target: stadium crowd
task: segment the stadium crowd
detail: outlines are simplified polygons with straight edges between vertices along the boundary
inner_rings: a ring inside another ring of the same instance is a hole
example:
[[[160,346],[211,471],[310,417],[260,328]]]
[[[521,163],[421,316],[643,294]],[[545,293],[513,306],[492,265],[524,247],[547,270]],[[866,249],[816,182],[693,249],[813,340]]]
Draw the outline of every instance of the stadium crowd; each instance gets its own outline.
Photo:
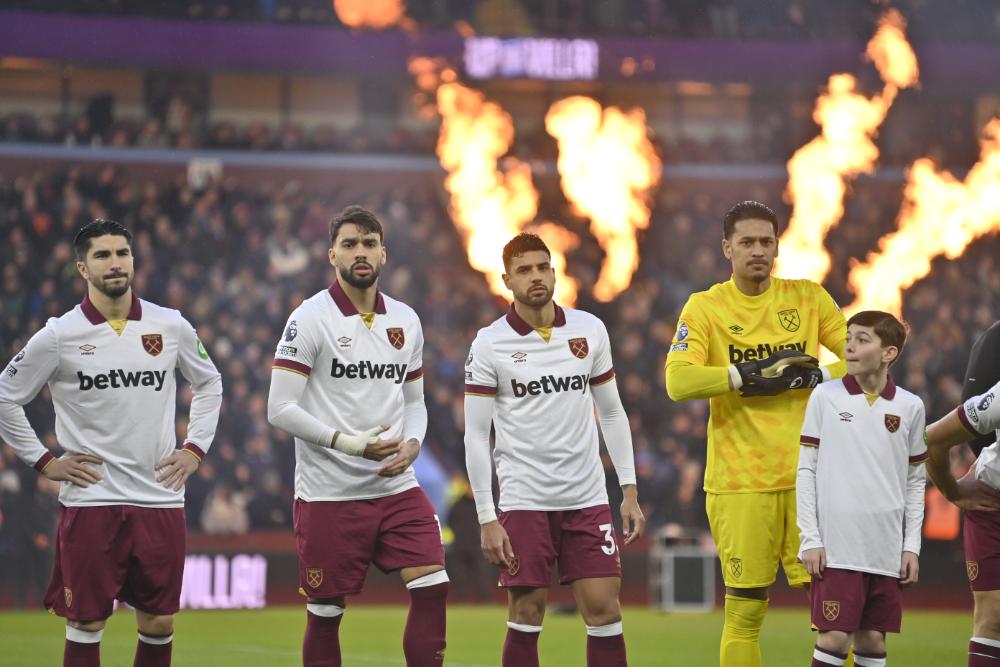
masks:
[[[784,39],[849,39],[865,33],[879,11],[878,4],[865,1],[825,2],[821,0],[669,0],[606,0],[588,3],[581,0],[405,0],[407,23],[421,29],[448,30],[458,21],[469,22],[479,33],[524,35],[539,34],[590,34],[698,38]],[[259,0],[250,3],[233,0],[200,0],[188,3],[170,3],[157,0],[11,0],[3,4],[8,8],[122,16],[142,16],[172,19],[228,21],[260,21],[299,24],[342,25],[330,0]],[[912,28],[916,37],[941,41],[984,41],[1000,37],[1000,8],[991,0],[897,0],[892,4],[912,19]],[[969,21],[949,21],[956,13],[969,17]]]
[[[183,178],[139,182],[113,166],[0,175],[0,230],[7,241],[0,249],[0,361],[6,362],[25,344],[27,336],[80,301],[83,290],[70,245],[75,229],[96,216],[124,222],[135,233],[136,293],[162,305],[180,308],[195,325],[223,375],[226,389],[218,435],[210,453],[186,488],[189,528],[216,533],[290,527],[293,460],[290,438],[266,423],[266,396],[274,347],[291,309],[331,280],[326,255],[329,217],[347,203],[359,203],[381,214],[386,227],[389,257],[381,288],[415,307],[422,319],[426,340],[424,365],[429,422],[426,450],[455,479],[458,496],[464,479],[462,370],[467,350],[478,328],[497,318],[507,303],[489,293],[482,277],[468,266],[462,242],[434,188],[381,181],[367,189],[333,186],[317,193],[292,181],[267,188],[245,187],[231,177],[198,191]],[[728,264],[720,252],[721,215],[736,199],[755,198],[775,204],[786,218],[778,184],[670,183],[660,188],[638,271],[629,289],[611,304],[596,304],[584,290],[579,305],[603,317],[611,335],[620,389],[633,431],[641,501],[652,528],[669,525],[697,532],[706,528],[702,482],[707,402],[671,403],[664,392],[662,368],[680,309],[689,293],[728,278]],[[1000,268],[989,239],[975,244],[957,261],[935,260],[933,273],[906,293],[904,309],[914,333],[893,375],[925,400],[931,419],[958,403],[968,350],[975,335],[993,322],[1000,297]],[[45,583],[56,501],[52,486],[0,446],[0,571],[30,572],[29,562],[40,568],[37,582],[30,576],[18,577],[19,592]],[[851,258],[861,258],[893,224],[900,197],[900,186],[864,180],[847,203],[846,221],[828,237],[834,268],[826,286],[842,306],[852,300],[845,277]],[[586,234],[586,224],[548,196],[539,215],[562,220],[584,240],[570,256],[570,270],[587,286],[594,282],[602,251]],[[49,447],[56,448],[51,402],[44,396],[28,406],[28,416]],[[179,393],[178,432],[183,433],[189,391]],[[611,465],[606,464],[613,507],[619,494]]]

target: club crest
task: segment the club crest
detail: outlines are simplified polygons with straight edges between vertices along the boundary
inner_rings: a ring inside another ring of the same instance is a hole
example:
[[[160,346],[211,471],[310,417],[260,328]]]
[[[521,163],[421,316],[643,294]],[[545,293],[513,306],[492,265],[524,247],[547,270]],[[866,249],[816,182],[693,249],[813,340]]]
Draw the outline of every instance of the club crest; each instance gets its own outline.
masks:
[[[977,561],[966,561],[967,568],[967,572],[968,578],[970,582],[975,581],[978,576],[979,572],[979,566]]]
[[[792,308],[779,311],[777,313],[781,326],[789,332],[795,332],[799,330],[801,322],[797,308]]]
[[[733,557],[729,559],[729,564],[731,572],[734,578],[739,578],[743,573],[742,559],[740,558]]]
[[[163,339],[161,334],[145,334],[141,336],[142,345],[145,351],[152,356],[157,356],[163,351]]]
[[[391,328],[387,328],[386,332],[388,340],[393,347],[397,349],[402,349],[405,342],[404,331],[402,328],[395,327]]]
[[[823,615],[826,620],[831,622],[836,620],[839,616],[841,606],[839,601],[829,601],[823,600]]]
[[[901,419],[899,416],[888,414],[884,415],[884,422],[885,426],[890,433],[894,433],[900,428]]]
[[[323,572],[322,568],[306,568],[306,583],[312,588],[318,588],[321,584],[323,580]]]
[[[507,570],[508,575],[513,576],[517,575],[520,569],[520,561],[519,556],[515,555],[508,561],[508,565]]]
[[[64,595],[65,601],[67,608],[72,607],[73,598],[73,594],[71,589],[67,587],[64,587]]]
[[[586,338],[573,338],[568,341],[568,343],[571,353],[579,359],[583,359],[587,357],[589,353],[589,346]]]

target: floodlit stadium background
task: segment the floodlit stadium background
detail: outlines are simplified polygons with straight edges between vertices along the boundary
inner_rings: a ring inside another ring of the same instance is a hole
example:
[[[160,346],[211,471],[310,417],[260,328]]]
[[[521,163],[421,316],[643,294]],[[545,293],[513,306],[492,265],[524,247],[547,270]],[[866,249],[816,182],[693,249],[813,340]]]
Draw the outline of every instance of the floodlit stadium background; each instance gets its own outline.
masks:
[[[624,599],[633,609],[663,602],[658,573],[664,549],[710,550],[702,490],[707,404],[669,402],[661,371],[680,307],[690,293],[729,277],[720,247],[722,211],[743,198],[768,202],[786,221],[778,274],[821,281],[847,312],[869,306],[900,312],[914,329],[894,377],[924,399],[932,420],[957,403],[970,344],[1000,313],[1000,11],[994,0],[905,0],[888,5],[814,0],[615,1],[513,0],[274,0],[0,2],[0,362],[5,363],[45,321],[78,303],[84,285],[74,272],[69,242],[75,227],[94,217],[118,218],[136,233],[137,294],[186,312],[225,376],[227,394],[218,439],[187,491],[190,536],[183,605],[189,608],[246,608],[297,603],[290,511],[293,458],[289,438],[266,424],[265,405],[271,355],[288,311],[331,279],[325,257],[328,217],[349,202],[371,207],[386,223],[390,260],[381,286],[416,309],[423,320],[429,432],[416,470],[445,524],[454,602],[502,601],[479,553],[477,522],[464,486],[461,367],[474,333],[505,307],[498,251],[519,229],[537,230],[556,252],[558,301],[594,311],[609,325],[622,395],[632,423],[641,497],[650,525],[649,539],[623,553]],[[0,607],[35,608],[50,570],[57,490],[0,445]],[[959,664],[971,618],[956,511],[929,488],[920,586],[908,592],[907,609],[936,609],[927,626],[957,629],[931,646],[909,631],[900,639],[931,664]],[[294,664],[302,622],[297,612],[274,624],[273,640],[240,636],[241,612],[190,623],[189,635],[220,621],[234,646],[249,647],[240,664]],[[503,610],[488,607],[453,615],[452,632],[475,613],[468,653],[451,638],[450,658],[488,665],[499,650]],[[58,636],[54,618],[0,615],[0,652],[27,637]],[[351,648],[353,627],[345,621],[345,645],[362,664],[399,664],[390,609],[391,641]],[[803,596],[778,587],[772,604],[791,607],[785,627],[808,649]],[[375,573],[358,604],[403,602],[399,583]],[[51,406],[44,391],[27,412],[48,445],[56,446]],[[703,618],[693,656],[714,656],[719,617]],[[686,585],[674,601],[696,603],[703,591],[697,563],[685,560]],[[578,626],[554,623],[545,664],[558,664],[560,626],[571,648]],[[635,613],[636,626],[670,634],[671,619]],[[635,657],[658,644],[635,633],[628,640]],[[965,471],[971,456],[956,452],[955,472]],[[607,465],[613,507],[619,494],[611,465]]]

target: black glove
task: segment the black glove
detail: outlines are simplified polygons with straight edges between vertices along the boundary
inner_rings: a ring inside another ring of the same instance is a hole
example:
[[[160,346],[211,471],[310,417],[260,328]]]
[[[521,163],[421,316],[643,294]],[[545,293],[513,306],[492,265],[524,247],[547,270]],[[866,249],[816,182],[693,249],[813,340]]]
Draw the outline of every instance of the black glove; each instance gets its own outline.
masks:
[[[812,387],[822,381],[822,372],[818,367],[818,361],[813,357],[793,349],[783,349],[762,360],[754,360],[737,364],[736,367],[743,381],[741,396],[774,396],[792,388],[801,388]]]

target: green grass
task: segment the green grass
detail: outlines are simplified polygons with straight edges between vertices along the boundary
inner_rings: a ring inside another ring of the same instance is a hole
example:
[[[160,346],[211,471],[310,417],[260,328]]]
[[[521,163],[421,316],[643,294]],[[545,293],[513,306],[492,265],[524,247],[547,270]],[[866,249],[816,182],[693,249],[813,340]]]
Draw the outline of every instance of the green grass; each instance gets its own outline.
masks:
[[[177,618],[173,665],[180,667],[292,667],[300,664],[299,654],[305,613],[303,608],[273,608],[255,611],[183,611]],[[625,612],[626,636],[631,667],[717,665],[721,611],[705,615],[665,614],[641,608],[628,608]],[[906,611],[902,635],[890,635],[888,648],[890,664],[912,667],[946,667],[966,664],[966,648],[971,629],[971,614]],[[353,606],[347,612],[341,631],[345,667],[403,667],[401,639],[406,612],[404,607]],[[499,607],[450,606],[447,664],[452,667],[498,667],[505,630],[506,610]],[[63,621],[43,612],[0,613],[0,663],[6,667],[31,667],[61,664]],[[793,667],[809,664],[814,637],[808,628],[807,610],[776,609],[769,612],[762,637],[764,664],[768,667]],[[542,667],[580,667],[585,665],[585,634],[578,616],[549,614],[539,645]],[[136,637],[133,618],[126,610],[111,618],[102,645],[103,667],[131,667]]]

